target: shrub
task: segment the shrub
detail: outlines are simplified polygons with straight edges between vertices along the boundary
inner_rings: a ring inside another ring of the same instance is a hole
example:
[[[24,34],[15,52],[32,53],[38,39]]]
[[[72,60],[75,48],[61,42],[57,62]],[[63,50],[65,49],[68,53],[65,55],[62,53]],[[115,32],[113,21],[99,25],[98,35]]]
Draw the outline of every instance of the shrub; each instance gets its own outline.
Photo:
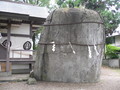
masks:
[[[107,59],[118,59],[119,58],[119,54],[118,54],[120,51],[120,47],[118,47],[108,44],[110,45],[106,45],[106,47],[105,54]]]

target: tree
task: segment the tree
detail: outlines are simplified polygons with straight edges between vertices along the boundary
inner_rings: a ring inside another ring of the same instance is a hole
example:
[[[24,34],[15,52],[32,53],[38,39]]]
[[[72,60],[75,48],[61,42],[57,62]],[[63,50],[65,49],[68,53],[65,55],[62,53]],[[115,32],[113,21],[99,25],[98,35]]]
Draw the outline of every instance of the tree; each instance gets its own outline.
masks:
[[[79,8],[83,7],[94,10],[98,11],[103,18],[105,27],[106,36],[111,35],[113,33],[120,23],[120,11],[119,13],[120,8],[120,4],[119,0],[55,0],[57,5],[59,6],[57,7],[56,5],[52,6],[50,4],[50,0],[22,0],[23,1],[21,2],[33,4],[35,5],[44,6],[50,9],[50,11],[51,11],[56,8]],[[21,0],[13,0],[16,1],[21,1]]]
[[[55,0],[57,5],[59,6],[53,5],[55,6],[51,6],[50,4],[50,0],[23,0],[24,3],[28,3],[41,6],[45,6],[50,9],[50,11],[56,8],[80,8],[82,7],[90,9],[95,10],[100,13],[100,14],[103,18],[105,27],[105,30],[106,36],[111,35],[113,33],[120,23],[120,11],[119,13],[120,8],[120,4],[119,0]],[[17,1],[22,1],[20,0],[14,0]]]
[[[120,11],[119,13],[120,8],[120,4],[119,0],[56,0],[57,5],[58,3],[59,8],[63,8],[67,7],[72,8],[77,7],[81,8],[79,7],[84,7],[90,9],[98,11],[103,18],[105,27],[106,36],[111,35],[113,33],[120,23]]]
[[[40,6],[44,7],[42,6],[49,7],[50,0],[12,0],[15,1],[21,1],[22,2],[31,4]]]
[[[34,50],[37,49],[37,45],[40,38],[41,32],[44,28],[42,25],[38,30],[35,30],[37,31],[33,33],[33,38],[32,36],[33,44],[33,48]]]

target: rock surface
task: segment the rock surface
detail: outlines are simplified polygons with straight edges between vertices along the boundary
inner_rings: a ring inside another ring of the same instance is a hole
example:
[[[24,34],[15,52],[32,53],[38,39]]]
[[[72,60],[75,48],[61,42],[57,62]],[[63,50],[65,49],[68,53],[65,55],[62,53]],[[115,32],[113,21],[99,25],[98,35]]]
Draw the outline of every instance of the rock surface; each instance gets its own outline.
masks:
[[[95,82],[99,81],[100,73],[100,69],[103,55],[104,45],[104,32],[103,27],[102,20],[98,13],[92,10],[84,9],[73,8],[69,9],[59,9],[52,12],[48,17],[45,23],[46,26],[41,35],[36,56],[36,61],[34,71],[35,78],[38,80],[49,81],[68,82]]]
[[[33,78],[29,77],[27,83],[27,84],[32,85],[36,84],[37,82],[35,78]]]

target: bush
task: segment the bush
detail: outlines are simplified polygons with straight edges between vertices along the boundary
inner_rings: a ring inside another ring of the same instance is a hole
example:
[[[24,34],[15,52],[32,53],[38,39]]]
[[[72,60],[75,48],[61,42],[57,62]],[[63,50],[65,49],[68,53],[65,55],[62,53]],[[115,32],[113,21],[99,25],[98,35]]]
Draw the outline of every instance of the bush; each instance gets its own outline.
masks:
[[[106,45],[106,47],[105,54],[107,59],[118,59],[119,58],[119,54],[118,54],[120,51],[120,47],[113,46],[109,44],[110,45]]]

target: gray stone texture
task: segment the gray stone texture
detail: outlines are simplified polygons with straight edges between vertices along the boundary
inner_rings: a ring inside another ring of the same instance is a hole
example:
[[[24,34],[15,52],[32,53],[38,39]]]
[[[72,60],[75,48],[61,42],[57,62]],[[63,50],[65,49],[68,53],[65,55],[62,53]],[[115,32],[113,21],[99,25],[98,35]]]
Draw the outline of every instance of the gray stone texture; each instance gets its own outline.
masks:
[[[107,60],[103,60],[102,63],[104,65],[114,68],[119,68],[120,66],[120,60],[118,59],[105,59]]]
[[[33,78],[29,77],[27,83],[27,84],[32,85],[36,84],[37,82],[35,78]]]
[[[52,46],[54,45],[47,44],[49,45],[43,44],[39,44],[36,56],[36,61],[34,69],[34,74],[36,79],[38,80],[49,81],[68,82],[95,82],[99,81],[100,75],[100,70],[102,59],[104,47],[103,42],[104,44],[104,33],[103,26],[102,24],[94,23],[80,23],[78,24],[62,25],[46,26],[41,35],[41,37],[39,43],[49,43],[53,41],[54,41],[56,45],[55,52],[52,51]],[[92,10],[75,8],[70,8],[72,9],[58,9],[52,12],[48,17],[45,23],[46,24],[65,24],[81,22],[102,22],[102,20],[97,12],[96,12]],[[99,53],[98,57],[97,55],[94,46],[90,46],[92,58],[89,58],[88,46],[86,46],[90,44],[91,45],[101,44],[103,45],[98,45],[96,46],[97,50]],[[69,42],[71,42],[73,48],[76,53],[74,54]],[[85,46],[80,45],[80,44],[84,44]],[[77,44],[72,44],[75,43]]]

